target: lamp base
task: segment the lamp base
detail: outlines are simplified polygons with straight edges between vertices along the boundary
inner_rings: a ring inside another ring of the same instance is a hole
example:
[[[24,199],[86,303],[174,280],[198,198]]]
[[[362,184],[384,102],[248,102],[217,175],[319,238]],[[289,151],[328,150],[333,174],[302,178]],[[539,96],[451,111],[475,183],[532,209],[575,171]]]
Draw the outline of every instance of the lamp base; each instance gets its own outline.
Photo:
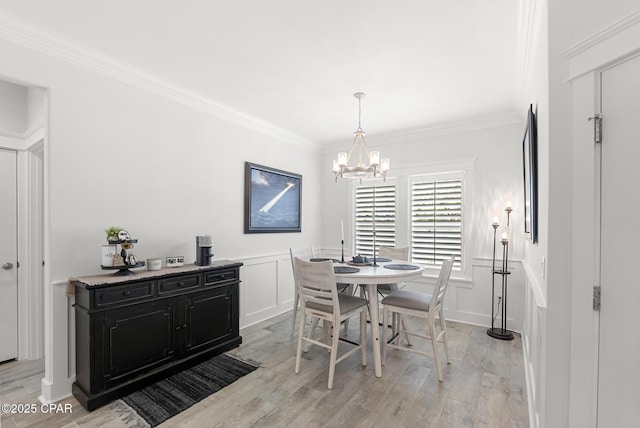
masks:
[[[497,339],[504,340],[513,340],[514,336],[512,332],[508,330],[500,328],[491,328],[487,330],[487,334],[492,337]]]

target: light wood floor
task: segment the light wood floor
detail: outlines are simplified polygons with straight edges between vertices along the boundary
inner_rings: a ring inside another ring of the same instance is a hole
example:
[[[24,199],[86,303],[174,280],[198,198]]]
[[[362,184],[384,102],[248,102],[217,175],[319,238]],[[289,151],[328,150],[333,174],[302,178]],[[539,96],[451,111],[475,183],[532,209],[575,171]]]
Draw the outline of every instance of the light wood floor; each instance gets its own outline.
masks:
[[[304,355],[300,374],[294,374],[296,339],[290,336],[290,314],[284,314],[243,330],[243,344],[231,353],[243,358],[260,362],[261,368],[164,423],[160,427],[202,428],[207,427],[464,427],[529,427],[521,341],[519,335],[512,341],[502,341],[490,338],[486,333],[486,328],[451,322],[447,322],[453,361],[451,365],[443,364],[444,382],[438,382],[433,359],[390,349],[381,379],[374,376],[372,352],[368,353],[368,366],[363,368],[360,362],[360,352],[356,353],[337,365],[333,390],[326,390],[329,354],[315,346]],[[88,413],[72,397],[61,402],[72,406],[72,412],[53,414],[40,412],[38,398],[44,367],[42,360],[0,364],[0,403],[38,404],[36,414],[0,414],[0,428],[28,427],[65,428],[83,427],[134,428],[147,426],[132,415],[126,407],[115,402]],[[358,320],[353,318],[348,336],[353,339],[358,338]],[[426,348],[427,344],[415,343],[415,347]]]

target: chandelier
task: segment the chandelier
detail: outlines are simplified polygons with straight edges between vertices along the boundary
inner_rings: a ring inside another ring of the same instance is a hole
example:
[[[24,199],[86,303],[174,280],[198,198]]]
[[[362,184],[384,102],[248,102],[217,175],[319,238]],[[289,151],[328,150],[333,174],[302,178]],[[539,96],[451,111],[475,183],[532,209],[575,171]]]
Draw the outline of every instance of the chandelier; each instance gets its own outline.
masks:
[[[380,151],[369,151],[369,150],[364,138],[365,134],[361,127],[361,100],[366,94],[359,92],[354,94],[354,97],[358,99],[358,129],[354,132],[355,136],[349,152],[338,152],[338,160],[333,159],[333,171],[336,181],[340,178],[355,179],[366,179],[375,178],[380,175],[386,180],[386,175],[389,170],[390,159],[386,158],[380,159]],[[358,155],[358,163],[354,166],[349,166],[350,159],[356,151]],[[368,165],[364,162],[365,158],[369,161]]]

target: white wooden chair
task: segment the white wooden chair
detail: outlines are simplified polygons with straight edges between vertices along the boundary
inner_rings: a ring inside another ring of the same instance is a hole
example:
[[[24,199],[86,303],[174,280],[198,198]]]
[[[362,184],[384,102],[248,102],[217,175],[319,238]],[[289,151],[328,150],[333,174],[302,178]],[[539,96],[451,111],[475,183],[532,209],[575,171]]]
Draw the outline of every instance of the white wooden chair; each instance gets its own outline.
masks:
[[[398,248],[392,247],[379,247],[379,257],[384,258],[395,260],[409,261],[409,247],[402,247]],[[393,292],[405,287],[406,283],[390,283],[386,284],[377,284],[377,290],[381,297],[383,298]],[[366,299],[366,285],[361,284],[359,285],[360,291],[360,296]],[[406,339],[410,346],[411,344],[410,337],[407,334]],[[403,318],[403,326],[406,330],[405,322]]]
[[[298,292],[297,282],[295,272],[295,267],[293,261],[295,257],[297,257],[303,260],[308,261],[315,257],[312,247],[302,247],[300,248],[290,248],[290,255],[294,279],[294,302],[292,314],[291,332],[291,336],[293,336],[295,331],[295,324],[300,303]],[[351,284],[343,284],[341,283],[337,285],[339,291],[343,292],[351,287]],[[348,321],[345,323],[344,334],[347,335],[348,327]]]
[[[409,247],[393,248],[395,247],[380,247],[378,255],[382,258],[389,258],[393,260],[409,261]],[[379,293],[384,296],[393,292],[401,288],[404,288],[405,284],[392,283],[390,284],[379,284],[377,288]]]
[[[301,303],[300,311],[303,319],[309,316],[314,320],[307,336],[304,335],[305,323],[300,321],[295,369],[296,375],[300,370],[300,365],[304,342],[330,349],[330,357],[328,389],[332,389],[336,364],[349,356],[358,350],[362,352],[362,365],[366,367],[366,322],[367,300],[362,298],[346,294],[338,293],[332,262],[308,262],[295,257],[293,261],[295,274],[297,278],[298,293]],[[339,338],[339,327],[342,321],[358,313],[360,314],[360,344]],[[313,338],[316,323],[316,319],[329,323],[333,328],[333,335],[330,345]],[[340,340],[355,346],[337,358],[338,345]]]
[[[305,247],[303,248],[290,248],[290,256],[291,260],[294,279],[294,302],[292,315],[291,332],[291,336],[294,336],[296,317],[297,319],[298,308],[300,303],[300,299],[298,293],[298,281],[296,277],[294,258],[299,258],[302,260],[309,261],[313,256],[313,251],[311,247]]]
[[[404,315],[415,316],[427,319],[428,335],[415,331],[408,331],[403,323],[398,323],[396,319],[392,323],[393,327],[391,340],[382,339],[382,364],[384,365],[388,347],[427,356],[432,356],[435,360],[439,381],[443,381],[438,344],[439,340],[443,340],[447,363],[451,363],[448,345],[448,340],[443,310],[443,303],[454,260],[453,256],[452,258],[443,262],[433,293],[429,294],[405,290],[399,290],[392,293],[383,299],[383,324],[387,326],[389,315],[402,319]],[[433,354],[405,347],[398,344],[400,333],[428,339],[432,341]],[[436,334],[436,316],[439,318],[440,332]],[[402,328],[396,327],[402,324]]]

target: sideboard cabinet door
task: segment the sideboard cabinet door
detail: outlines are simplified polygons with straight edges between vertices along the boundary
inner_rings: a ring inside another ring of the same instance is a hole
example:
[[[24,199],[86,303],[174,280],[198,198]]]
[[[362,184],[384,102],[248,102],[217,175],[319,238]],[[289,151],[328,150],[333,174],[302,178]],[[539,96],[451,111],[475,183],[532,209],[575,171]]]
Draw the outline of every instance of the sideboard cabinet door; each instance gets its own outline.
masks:
[[[239,332],[238,323],[238,283],[228,285],[213,287],[204,292],[197,293],[187,297],[183,308],[185,329],[184,336],[185,340],[183,349],[186,354],[197,353],[203,349],[217,346],[238,336]]]
[[[105,313],[103,325],[96,327],[103,330],[94,337],[102,337],[104,341],[102,348],[103,365],[98,363],[97,367],[103,367],[103,373],[104,389],[118,384],[127,379],[172,361],[176,354],[175,344],[176,308],[173,300],[161,300],[153,302],[138,304],[111,310]]]

